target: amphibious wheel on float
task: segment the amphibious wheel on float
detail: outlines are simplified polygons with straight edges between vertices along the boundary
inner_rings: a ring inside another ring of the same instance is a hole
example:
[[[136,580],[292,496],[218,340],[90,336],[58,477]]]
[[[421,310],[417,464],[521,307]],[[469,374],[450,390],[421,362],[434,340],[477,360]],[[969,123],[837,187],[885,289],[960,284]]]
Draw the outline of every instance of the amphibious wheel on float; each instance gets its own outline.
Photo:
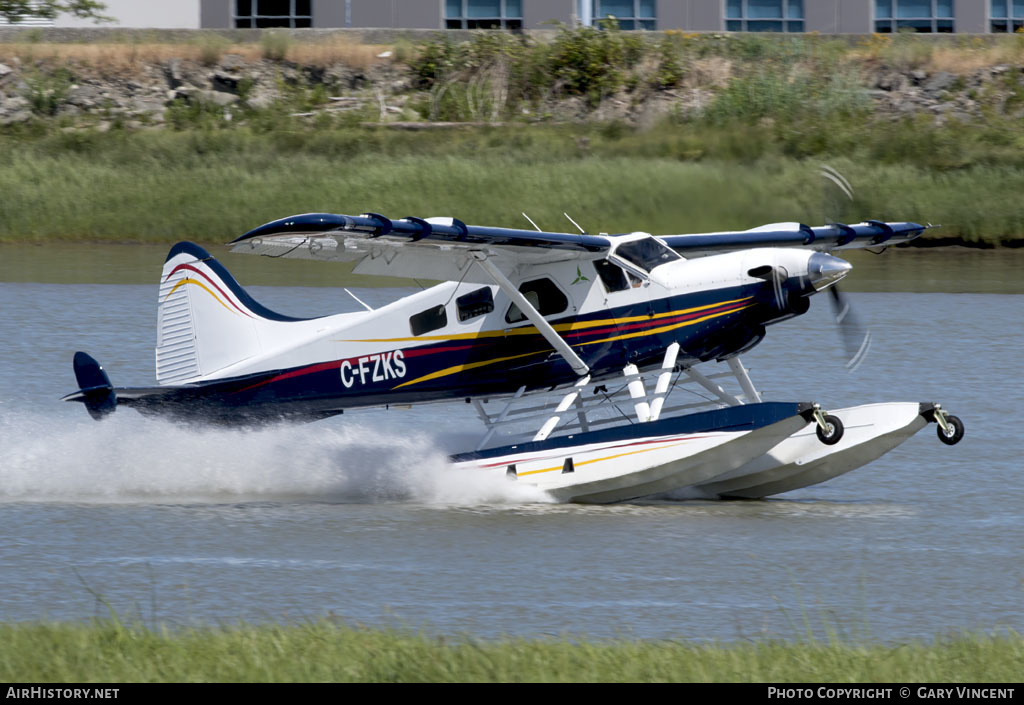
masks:
[[[837,443],[842,439],[844,432],[844,428],[841,420],[836,415],[826,414],[824,417],[824,427],[820,423],[816,429],[817,436],[821,442],[827,445],[833,445]]]
[[[955,445],[963,438],[965,431],[964,425],[961,419],[954,415],[945,415],[945,426],[940,423],[937,427],[937,433],[939,440],[948,445]]]

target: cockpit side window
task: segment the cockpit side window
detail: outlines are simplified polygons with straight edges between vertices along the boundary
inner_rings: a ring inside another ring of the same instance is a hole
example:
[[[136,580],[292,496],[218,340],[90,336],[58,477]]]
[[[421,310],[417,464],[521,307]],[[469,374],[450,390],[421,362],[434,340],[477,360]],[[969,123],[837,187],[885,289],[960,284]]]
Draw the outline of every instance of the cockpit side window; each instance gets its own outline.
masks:
[[[459,322],[463,322],[487,314],[494,310],[494,305],[492,293],[490,288],[485,287],[456,298]]]
[[[598,260],[593,263],[596,270],[607,292],[611,293],[626,290],[630,288],[625,271],[620,267],[606,260]]]
[[[565,311],[568,307],[568,300],[564,293],[548,278],[525,282],[519,286],[519,290],[531,305],[543,316],[553,315]],[[514,323],[526,320],[525,314],[513,303],[510,307],[505,317],[506,322]]]
[[[677,253],[652,237],[646,237],[641,239],[621,244],[615,249],[615,254],[624,260],[648,272],[662,264],[681,259]]]

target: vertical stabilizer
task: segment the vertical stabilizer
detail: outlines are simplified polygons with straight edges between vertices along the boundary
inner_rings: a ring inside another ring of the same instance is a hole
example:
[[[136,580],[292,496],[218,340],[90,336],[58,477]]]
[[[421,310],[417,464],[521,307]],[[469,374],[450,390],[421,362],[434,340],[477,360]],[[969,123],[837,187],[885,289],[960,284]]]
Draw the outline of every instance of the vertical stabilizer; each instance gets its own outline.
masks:
[[[96,360],[86,353],[80,351],[75,353],[73,361],[74,370],[80,389],[78,394],[69,396],[75,396],[77,401],[83,401],[91,417],[98,421],[115,410],[117,403],[117,396],[104,369]]]
[[[159,290],[156,374],[158,382],[163,385],[190,383],[214,375],[217,371],[261,354],[270,328],[277,323],[300,320],[279,315],[261,306],[247,294],[222,265],[200,246],[183,241],[172,248],[164,265]]]

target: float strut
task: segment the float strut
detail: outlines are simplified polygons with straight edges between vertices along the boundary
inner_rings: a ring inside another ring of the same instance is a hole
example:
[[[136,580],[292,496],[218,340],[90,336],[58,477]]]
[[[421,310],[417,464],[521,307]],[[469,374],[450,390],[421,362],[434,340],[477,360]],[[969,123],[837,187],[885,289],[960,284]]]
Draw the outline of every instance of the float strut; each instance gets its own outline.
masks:
[[[934,406],[934,416],[937,423],[941,428],[944,433],[949,434],[950,432],[950,428],[946,412],[942,409],[941,404],[936,403]]]
[[[824,432],[828,432],[828,424],[825,418],[824,412],[822,412],[820,405],[814,402],[812,412],[819,428]]]

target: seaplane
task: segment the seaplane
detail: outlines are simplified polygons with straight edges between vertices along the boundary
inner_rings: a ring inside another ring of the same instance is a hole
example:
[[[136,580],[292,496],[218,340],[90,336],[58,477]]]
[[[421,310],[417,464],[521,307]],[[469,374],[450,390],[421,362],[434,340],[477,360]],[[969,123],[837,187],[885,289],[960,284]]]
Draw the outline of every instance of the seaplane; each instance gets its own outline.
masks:
[[[831,223],[814,228],[797,222],[774,223],[742,231],[654,236],[646,232],[588,234],[571,219],[576,233],[533,230],[468,225],[453,217],[389,217],[368,211],[357,216],[309,212],[268,222],[228,243],[233,253],[347,263],[354,273],[431,280],[443,282],[378,308],[305,319],[278,314],[254,300],[211,253],[189,241],[172,246],[159,279],[155,387],[114,387],[102,366],[86,352],[76,352],[73,365],[79,389],[63,399],[81,403],[99,420],[122,406],[186,421],[233,425],[320,420],[358,409],[436,404],[441,425],[444,404],[471,404],[483,424],[477,442],[450,457],[452,466],[534,484],[559,502],[608,503],[662,495],[757,499],[820,483],[871,462],[934,422],[941,441],[952,446],[964,436],[964,423],[934,402],[893,402],[827,409],[814,401],[765,401],[740,358],[764,339],[767,327],[806,313],[815,294],[829,292],[853,368],[870,347],[870,333],[858,321],[836,285],[853,267],[834,253],[856,248],[882,248],[911,241],[930,227],[910,222]]]

